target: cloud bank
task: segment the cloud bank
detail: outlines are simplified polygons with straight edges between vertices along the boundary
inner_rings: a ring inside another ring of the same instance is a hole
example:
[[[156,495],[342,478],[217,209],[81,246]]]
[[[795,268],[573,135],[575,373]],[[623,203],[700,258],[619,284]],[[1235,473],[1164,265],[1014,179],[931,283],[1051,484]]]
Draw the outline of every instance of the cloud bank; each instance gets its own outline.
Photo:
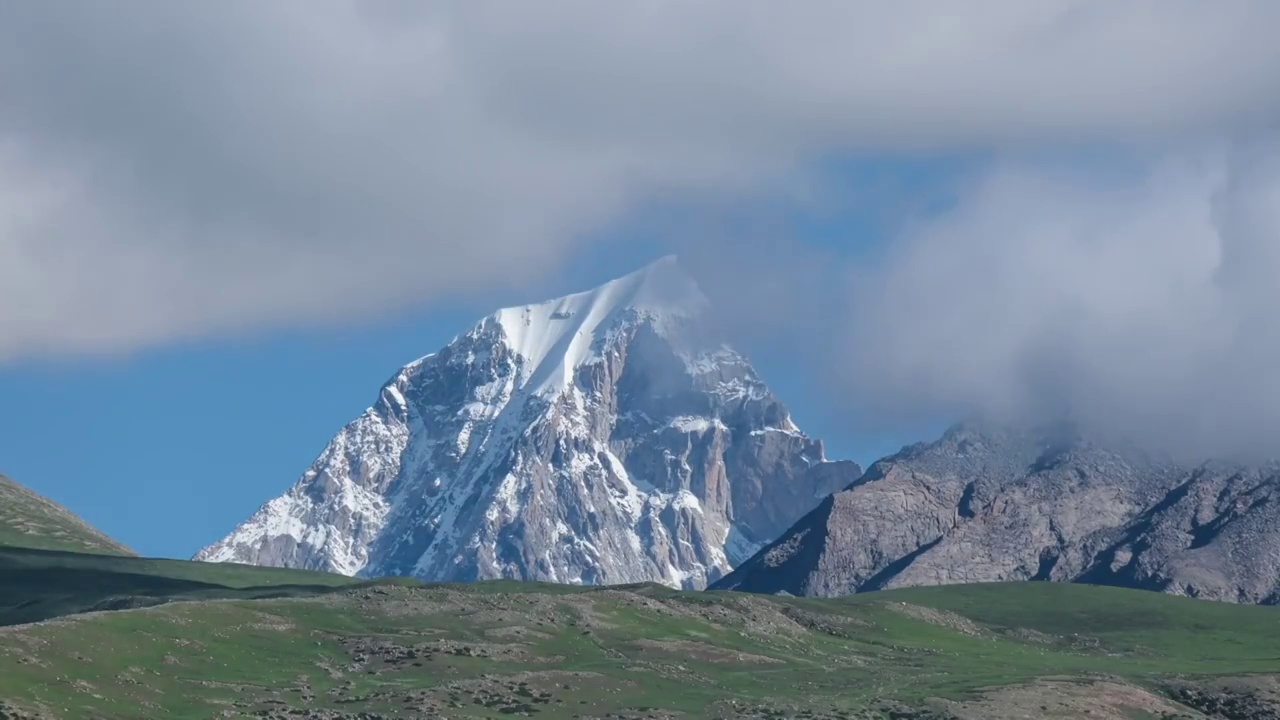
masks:
[[[1125,147],[1144,161],[1109,175],[1049,162],[996,160],[960,188],[955,208],[908,225],[877,264],[841,274],[829,260],[782,236],[754,267],[758,312],[789,339],[799,339],[779,297],[814,306],[803,285],[824,284],[821,308],[840,295],[839,366],[859,401],[889,417],[982,410],[1014,414],[1065,408],[1092,421],[1217,450],[1266,447],[1280,421],[1280,282],[1280,166],[1273,132],[1280,117],[1280,4],[1270,0],[990,0],[953,7],[925,0],[776,2],[763,0],[611,3],[371,2],[230,0],[218,3],[8,3],[0,6],[0,361],[59,354],[126,352],[162,343],[291,325],[355,320],[496,286],[526,284],[549,273],[656,197],[717,204],[813,183],[812,168],[841,153],[913,154],[981,151],[1005,159],[1099,147]],[[734,238],[705,237],[696,252],[711,258],[735,252]]]
[[[920,0],[881,2],[663,1],[604,5],[584,0],[550,0],[534,4],[229,0],[194,4],[7,3],[0,10],[0,358],[127,350],[169,341],[280,325],[348,320],[551,272],[593,235],[655,195],[723,199],[786,180],[832,152],[1033,146],[1108,141],[1154,143],[1262,128],[1280,112],[1280,47],[1272,40],[1280,6],[1268,0],[988,1],[959,9]]]
[[[1034,166],[1002,165],[965,190],[955,209],[905,231],[878,272],[861,278],[854,293],[857,346],[847,354],[847,377],[862,398],[893,414],[984,412],[1015,419],[1069,413],[1088,427],[1189,456],[1275,454],[1280,422],[1280,200],[1280,144],[1257,140],[1164,160],[1136,177],[1113,183]]]

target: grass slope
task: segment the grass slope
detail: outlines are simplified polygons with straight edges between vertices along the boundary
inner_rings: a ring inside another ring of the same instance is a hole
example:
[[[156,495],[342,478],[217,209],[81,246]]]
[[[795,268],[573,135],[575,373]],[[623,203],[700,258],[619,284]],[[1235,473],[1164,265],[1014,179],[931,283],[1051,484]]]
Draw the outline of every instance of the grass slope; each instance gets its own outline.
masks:
[[[1082,717],[1132,720],[1179,717],[1275,718],[1280,696],[1280,609],[1190,600],[1142,591],[1042,583],[924,588],[830,600],[678,592],[659,587],[583,588],[502,582],[467,585],[367,584],[296,598],[182,602],[138,610],[91,614],[0,630],[0,693],[12,717],[105,718],[307,717],[336,719],[541,717],[546,718],[949,718]],[[177,564],[155,576],[191,580],[205,572],[251,573],[248,569],[180,568]]]
[[[67,509],[0,474],[0,545],[78,552],[132,555],[132,551],[93,528]]]
[[[170,601],[224,598],[257,598],[316,594],[354,583],[352,579],[332,574],[237,565],[74,553],[26,548],[0,547],[0,626],[31,622],[75,613],[146,606]]]

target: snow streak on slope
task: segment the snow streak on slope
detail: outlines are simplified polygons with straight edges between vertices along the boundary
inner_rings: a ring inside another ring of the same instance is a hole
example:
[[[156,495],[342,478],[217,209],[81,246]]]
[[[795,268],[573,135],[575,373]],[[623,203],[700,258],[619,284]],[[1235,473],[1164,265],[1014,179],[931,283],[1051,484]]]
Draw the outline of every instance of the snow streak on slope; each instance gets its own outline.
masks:
[[[502,329],[509,347],[523,358],[523,370],[520,384],[530,386],[533,392],[542,395],[566,391],[571,386],[576,369],[596,359],[592,354],[599,341],[597,332],[611,327],[610,322],[627,310],[646,316],[661,328],[669,331],[682,320],[696,317],[706,310],[709,303],[690,278],[680,272],[673,256],[669,256],[639,271],[605,284],[593,290],[534,305],[500,310],[492,318]]]
[[[364,575],[408,574],[427,579],[521,578],[577,583],[654,581],[699,588],[729,571],[829,493],[857,477],[853,463],[826,463],[820,444],[805,437],[743,358],[720,341],[706,322],[707,300],[670,257],[639,271],[587,292],[548,302],[498,311],[439,352],[408,365],[385,386],[377,404],[343,430],[288,493],[268,503],[228,537],[198,554],[197,559],[301,567]]]

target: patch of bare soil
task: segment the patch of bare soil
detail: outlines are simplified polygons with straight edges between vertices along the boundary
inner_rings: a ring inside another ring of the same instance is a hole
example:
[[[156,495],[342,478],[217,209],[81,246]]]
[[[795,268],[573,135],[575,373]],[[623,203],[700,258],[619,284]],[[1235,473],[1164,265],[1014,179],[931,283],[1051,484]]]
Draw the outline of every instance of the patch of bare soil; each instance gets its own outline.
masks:
[[[25,708],[19,708],[0,699],[0,720],[48,720],[54,716],[41,710],[37,710]]]
[[[278,615],[264,612],[254,612],[255,617],[254,621],[243,626],[248,629],[277,631],[280,632],[289,632],[297,629],[297,625],[291,621]]]
[[[421,588],[390,586],[377,586],[330,593],[304,599],[309,602],[319,602],[324,604],[358,608],[367,612],[390,617],[424,615],[454,614],[464,610],[467,605],[459,592],[433,588]]]
[[[988,634],[986,630],[970,619],[954,612],[900,602],[890,602],[883,605],[886,609],[905,615],[914,619],[949,628],[970,636],[982,636]]]
[[[690,640],[662,640],[640,639],[633,644],[641,648],[702,662],[725,663],[771,664],[784,662],[772,657],[739,651]]]
[[[1188,708],[1140,687],[1108,681],[1059,680],[1045,679],[1027,685],[996,689],[983,694],[980,700],[964,702],[946,702],[946,709],[960,720],[1044,720],[1088,718],[1092,720],[1130,720],[1143,715],[1156,718],[1203,718],[1199,713],[1189,712]]]
[[[505,715],[534,715],[549,709],[566,706],[564,695],[588,687],[599,689],[603,676],[588,672],[552,671],[532,671],[503,676],[488,676],[450,682],[432,692],[436,701],[445,707],[452,709],[468,708],[475,710],[482,708],[493,710]]]
[[[496,633],[491,637],[501,637],[506,628],[518,626],[527,630],[530,637],[547,637],[551,631],[572,624],[573,619],[582,615],[565,606],[565,598],[529,593],[500,594],[441,588],[376,587],[328,596],[328,602],[344,605],[357,605],[363,612],[388,617],[417,617],[456,618],[470,627]],[[510,632],[511,636],[519,636],[519,632]]]
[[[622,590],[601,590],[582,597],[601,598],[623,607],[641,610],[662,616],[696,619],[718,627],[733,628],[746,632],[756,637],[767,636],[799,637],[806,633],[807,629],[783,612],[777,604],[766,599],[749,596],[737,597],[721,602],[710,603],[677,596],[657,598],[637,592]]]
[[[38,649],[48,645],[48,640],[28,634],[28,631],[35,625],[29,624],[24,625],[19,625],[0,627],[0,637],[3,637],[6,644],[13,643],[18,643],[23,645],[30,649]],[[9,648],[4,646],[0,646],[0,652]]]
[[[244,714],[224,715],[224,717],[248,717],[261,718],[265,720],[296,720],[301,717],[307,720],[392,720],[393,716],[396,720],[408,719],[415,720],[435,719],[441,716],[433,709],[407,714],[398,713],[394,716],[382,713],[364,712],[347,712],[334,710],[314,709],[305,710],[306,715],[300,715],[293,709],[280,708],[260,710]]]
[[[352,663],[350,670],[398,670],[410,667],[421,667],[441,656],[445,656],[528,662],[553,663],[563,659],[549,656],[534,656],[524,645],[465,641],[439,640],[407,645],[385,640],[360,637],[348,637],[339,640],[339,644],[351,655]]]
[[[542,639],[552,637],[549,633],[539,631],[531,629],[522,625],[509,625],[511,626],[496,627],[485,630],[485,635],[490,638],[497,639],[514,639],[519,640]]]
[[[781,609],[782,614],[807,630],[840,638],[850,638],[854,636],[849,627],[864,627],[868,624],[860,619],[844,616],[817,613],[791,606],[785,606]]]
[[[883,706],[863,712],[795,706],[791,704],[759,704],[733,699],[728,699],[712,704],[700,717],[709,720],[925,720],[954,720],[943,716],[919,714],[913,709],[905,709],[901,713],[897,707]]]
[[[545,637],[562,628],[575,628],[589,633],[617,628],[615,613],[620,609],[636,610],[649,614],[698,620],[719,628],[729,628],[758,637],[773,637],[800,642],[809,632],[821,632],[838,636],[849,636],[844,626],[856,621],[848,618],[819,614],[779,605],[766,599],[747,596],[726,601],[710,603],[679,597],[655,597],[642,592],[618,589],[602,589],[590,592],[549,596],[530,593],[479,593],[440,587],[416,588],[388,586],[362,589],[326,596],[321,602],[358,605],[365,611],[387,616],[457,616],[495,639],[519,639]]]
[[[1173,699],[1210,717],[1228,720],[1273,720],[1280,717],[1280,676],[1252,676],[1236,678],[1221,678],[1210,681],[1177,681],[1166,684],[1164,688]]]
[[[770,636],[792,638],[804,637],[812,629],[784,610],[784,607],[768,599],[749,595],[744,597],[738,597],[727,603],[719,603],[714,606],[700,605],[704,612],[723,617],[728,610],[729,619],[724,624],[737,625],[753,636]],[[713,608],[722,606],[723,610]]]
[[[675,720],[688,717],[683,713],[652,708],[610,712],[604,715],[577,714],[573,717],[577,720]]]
[[[1116,651],[1106,648],[1100,639],[1092,636],[1078,634],[1062,635],[1054,635],[1027,628],[1014,628],[1000,631],[1005,637],[1024,642],[1056,647],[1063,650],[1068,650],[1085,653],[1101,653],[1113,656],[1126,655],[1152,655],[1152,650],[1138,646],[1126,648],[1122,651]]]
[[[1020,641],[1044,645],[1054,645],[1063,641],[1062,638],[1032,629],[1026,628],[1014,628],[1009,630],[1005,633],[1007,636]]]

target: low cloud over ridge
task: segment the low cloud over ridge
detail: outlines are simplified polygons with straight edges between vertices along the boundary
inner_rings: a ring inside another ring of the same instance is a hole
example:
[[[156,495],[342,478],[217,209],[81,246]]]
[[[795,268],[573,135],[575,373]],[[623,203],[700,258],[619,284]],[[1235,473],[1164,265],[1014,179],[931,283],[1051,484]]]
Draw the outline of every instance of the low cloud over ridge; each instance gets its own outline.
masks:
[[[847,377],[863,400],[902,417],[983,412],[1006,418],[1044,417],[1068,413],[1088,427],[1189,456],[1275,454],[1280,408],[1280,318],[1280,146],[1272,141],[1254,141],[1163,160],[1136,177],[1110,182],[1030,165],[997,166],[964,191],[955,208],[902,234],[880,271],[860,278],[853,299],[856,344],[848,349]]]

